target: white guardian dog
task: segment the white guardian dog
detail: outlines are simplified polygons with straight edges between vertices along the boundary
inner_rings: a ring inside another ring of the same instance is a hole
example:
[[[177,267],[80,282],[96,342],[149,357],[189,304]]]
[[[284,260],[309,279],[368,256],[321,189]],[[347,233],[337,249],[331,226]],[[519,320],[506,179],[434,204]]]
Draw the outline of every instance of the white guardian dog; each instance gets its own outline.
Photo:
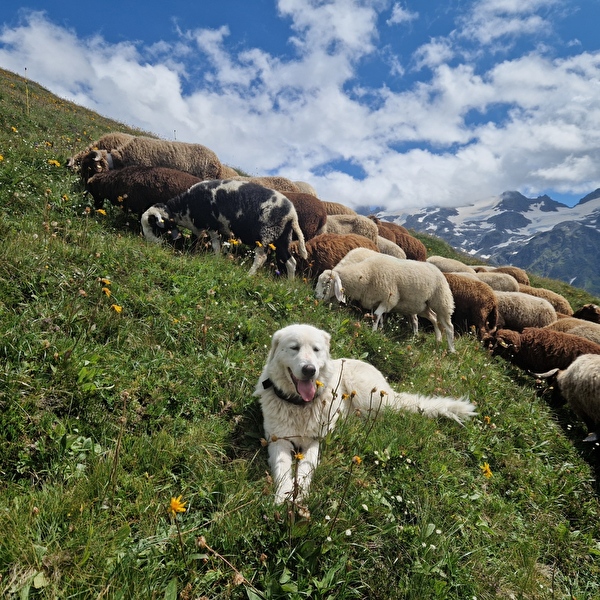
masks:
[[[332,430],[340,416],[357,411],[366,416],[375,415],[383,408],[419,412],[430,418],[444,416],[460,423],[476,414],[474,405],[464,399],[426,396],[396,392],[389,384],[381,372],[366,362],[354,359],[332,359],[330,355],[330,334],[307,324],[293,324],[275,332],[267,359],[254,393],[260,400],[264,422],[265,437],[269,444],[269,461],[275,486],[275,502],[282,503],[287,499],[302,499],[307,493],[313,473],[319,461],[319,442],[326,433]],[[298,462],[293,458],[299,454],[304,455]]]

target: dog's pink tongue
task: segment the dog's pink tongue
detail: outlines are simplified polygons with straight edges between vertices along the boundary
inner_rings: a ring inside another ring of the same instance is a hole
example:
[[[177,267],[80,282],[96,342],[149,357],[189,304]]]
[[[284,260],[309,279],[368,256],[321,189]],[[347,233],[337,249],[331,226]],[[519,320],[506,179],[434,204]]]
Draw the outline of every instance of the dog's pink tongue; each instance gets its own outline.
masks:
[[[309,380],[298,380],[297,385],[297,390],[305,402],[309,402],[313,400],[316,393],[316,387],[313,381]]]

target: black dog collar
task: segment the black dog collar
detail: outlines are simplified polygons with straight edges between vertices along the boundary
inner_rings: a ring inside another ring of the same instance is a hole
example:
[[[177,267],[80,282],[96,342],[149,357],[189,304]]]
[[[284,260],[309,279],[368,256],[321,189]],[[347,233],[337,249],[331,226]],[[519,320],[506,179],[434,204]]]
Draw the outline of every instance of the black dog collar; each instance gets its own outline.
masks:
[[[265,390],[273,387],[273,391],[278,398],[294,405],[302,406],[303,405],[310,404],[310,402],[305,402],[301,396],[297,394],[287,394],[273,384],[273,382],[268,378],[262,382],[263,387]]]

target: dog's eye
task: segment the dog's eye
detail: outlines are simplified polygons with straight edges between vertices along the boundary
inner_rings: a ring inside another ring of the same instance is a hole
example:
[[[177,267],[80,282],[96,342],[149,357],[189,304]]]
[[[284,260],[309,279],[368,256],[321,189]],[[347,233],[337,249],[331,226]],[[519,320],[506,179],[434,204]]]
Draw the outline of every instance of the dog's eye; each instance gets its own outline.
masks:
[[[316,353],[320,352],[321,348],[318,346],[314,346],[313,349],[314,352]]]
[[[290,346],[290,349],[294,351],[298,351],[299,349],[299,345],[295,344]]]

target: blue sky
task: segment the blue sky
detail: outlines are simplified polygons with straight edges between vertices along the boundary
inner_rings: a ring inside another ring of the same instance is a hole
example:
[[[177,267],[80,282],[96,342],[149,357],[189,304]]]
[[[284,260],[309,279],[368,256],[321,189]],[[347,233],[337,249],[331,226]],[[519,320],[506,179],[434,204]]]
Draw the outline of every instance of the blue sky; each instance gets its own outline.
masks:
[[[0,3],[0,66],[31,78],[54,92],[109,117],[171,139],[203,143],[216,151],[222,161],[255,175],[276,174],[311,183],[322,198],[354,206],[367,205],[398,209],[469,204],[512,189],[531,197],[546,194],[569,205],[600,186],[600,44],[596,29],[600,19],[600,0],[452,0],[445,2],[406,0],[222,0],[218,2],[161,1],[125,2],[117,10],[96,9],[73,2],[50,3],[25,0],[20,8]]]

